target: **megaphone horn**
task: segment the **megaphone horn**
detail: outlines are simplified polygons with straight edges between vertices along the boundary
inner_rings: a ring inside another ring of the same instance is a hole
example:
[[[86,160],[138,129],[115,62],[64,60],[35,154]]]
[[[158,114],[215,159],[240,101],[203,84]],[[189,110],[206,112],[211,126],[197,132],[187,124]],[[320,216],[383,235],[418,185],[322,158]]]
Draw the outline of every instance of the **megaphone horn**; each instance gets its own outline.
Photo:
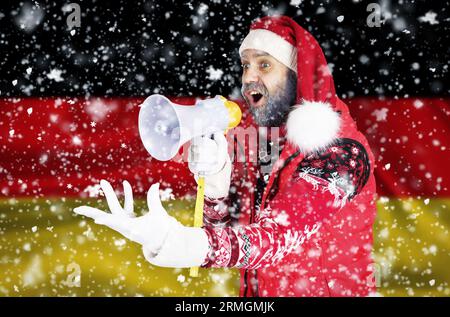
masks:
[[[161,161],[165,161],[169,160],[175,156],[182,145],[189,140],[200,135],[211,134],[220,131],[225,131],[238,125],[242,116],[240,108],[236,103],[229,101],[221,96],[197,101],[194,106],[186,106],[173,103],[167,98],[159,94],[155,94],[148,97],[141,105],[138,124],[139,128],[139,133],[144,146],[151,156]]]

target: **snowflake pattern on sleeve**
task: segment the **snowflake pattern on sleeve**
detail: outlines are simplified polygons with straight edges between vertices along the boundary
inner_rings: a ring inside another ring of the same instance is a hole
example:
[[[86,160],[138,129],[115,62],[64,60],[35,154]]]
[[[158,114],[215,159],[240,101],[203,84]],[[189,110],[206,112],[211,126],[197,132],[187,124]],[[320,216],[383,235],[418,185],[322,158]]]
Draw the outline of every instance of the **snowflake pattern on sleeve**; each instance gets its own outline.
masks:
[[[291,253],[318,231],[320,224],[311,225],[305,225],[303,230],[288,229],[284,230],[270,215],[270,209],[262,211],[257,222],[248,226],[228,227],[221,228],[217,227],[204,227],[210,243],[210,250],[203,267],[224,267],[249,268],[255,269],[272,265],[274,265],[284,258],[287,254]]]
[[[302,179],[311,184],[314,190],[328,191],[335,196],[334,207],[338,206],[342,207],[360,192],[368,180],[370,173],[370,164],[367,153],[362,144],[355,140],[346,138],[335,140],[335,143],[324,151],[317,153],[313,153],[302,160],[296,171],[297,179]]]
[[[204,215],[203,219],[206,226],[217,226],[222,227],[227,225],[230,223],[231,219],[228,208],[229,208],[228,203],[228,198],[211,199],[205,196],[204,205]]]

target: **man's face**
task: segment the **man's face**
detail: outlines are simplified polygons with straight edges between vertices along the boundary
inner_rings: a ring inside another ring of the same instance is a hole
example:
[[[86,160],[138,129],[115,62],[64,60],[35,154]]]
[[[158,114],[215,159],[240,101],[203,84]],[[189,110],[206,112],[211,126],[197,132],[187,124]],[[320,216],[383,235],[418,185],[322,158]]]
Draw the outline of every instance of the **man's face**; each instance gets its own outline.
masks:
[[[291,106],[294,106],[296,95],[296,75],[297,74],[268,54],[262,51],[251,49],[247,49],[242,52],[241,61],[243,67],[241,92],[252,113],[256,123],[260,126],[270,127],[281,126],[285,120]]]

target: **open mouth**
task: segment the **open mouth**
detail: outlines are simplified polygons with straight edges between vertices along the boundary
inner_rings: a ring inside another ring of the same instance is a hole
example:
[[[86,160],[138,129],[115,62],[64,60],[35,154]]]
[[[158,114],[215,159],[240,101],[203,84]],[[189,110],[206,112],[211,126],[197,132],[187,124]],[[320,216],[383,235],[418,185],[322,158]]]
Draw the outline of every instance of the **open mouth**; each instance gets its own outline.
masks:
[[[251,106],[256,107],[260,107],[263,103],[264,95],[261,93],[257,91],[248,91],[246,94],[246,96]]]

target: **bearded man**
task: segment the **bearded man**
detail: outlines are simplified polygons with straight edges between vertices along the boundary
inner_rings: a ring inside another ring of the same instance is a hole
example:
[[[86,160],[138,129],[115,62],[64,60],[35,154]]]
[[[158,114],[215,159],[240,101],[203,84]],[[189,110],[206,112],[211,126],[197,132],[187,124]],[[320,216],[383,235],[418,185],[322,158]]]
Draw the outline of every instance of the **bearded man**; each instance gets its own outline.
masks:
[[[205,189],[204,228],[185,227],[167,214],[159,199],[158,184],[153,184],[148,193],[149,213],[141,217],[133,217],[131,186],[124,181],[125,207],[121,207],[109,183],[103,180],[101,184],[112,213],[108,213],[86,206],[76,208],[75,212],[95,219],[96,223],[107,225],[142,245],[145,257],[152,264],[167,267],[232,267],[241,269],[241,296],[368,296],[375,291],[372,252],[373,239],[372,228],[376,212],[376,188],[373,173],[374,159],[366,139],[358,130],[346,106],[336,95],[333,80],[322,51],[316,40],[293,20],[283,16],[262,18],[253,23],[239,50],[242,64],[242,93],[250,113],[241,126],[252,127],[280,128],[278,135],[267,134],[267,144],[279,144],[269,148],[266,154],[277,159],[268,169],[261,155],[257,162],[231,162],[225,137],[219,133],[214,134],[214,139],[203,137],[197,139],[189,149],[189,168],[196,175],[205,175]]]

